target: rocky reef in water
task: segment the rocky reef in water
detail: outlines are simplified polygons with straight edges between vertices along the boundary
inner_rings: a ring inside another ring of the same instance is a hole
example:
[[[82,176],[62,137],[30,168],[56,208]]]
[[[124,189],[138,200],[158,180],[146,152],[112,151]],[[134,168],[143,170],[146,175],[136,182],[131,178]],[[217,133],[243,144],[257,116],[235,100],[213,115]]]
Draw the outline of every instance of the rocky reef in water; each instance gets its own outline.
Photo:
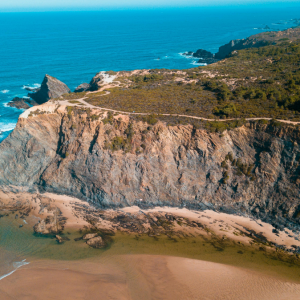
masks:
[[[15,97],[14,99],[10,101],[7,105],[11,107],[14,107],[20,109],[27,109],[31,107],[29,106],[33,106],[38,105],[35,101],[29,98],[25,98]]]

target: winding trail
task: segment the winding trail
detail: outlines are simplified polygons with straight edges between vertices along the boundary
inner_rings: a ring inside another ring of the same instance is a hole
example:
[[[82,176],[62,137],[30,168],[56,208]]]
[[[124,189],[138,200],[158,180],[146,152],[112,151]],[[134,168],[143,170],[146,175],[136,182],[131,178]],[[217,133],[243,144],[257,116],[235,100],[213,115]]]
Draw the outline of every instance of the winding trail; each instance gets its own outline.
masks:
[[[111,109],[103,107],[97,106],[95,106],[85,101],[88,97],[81,97],[83,98],[76,99],[74,99],[82,104],[81,106],[83,106],[94,109],[109,111],[116,113],[124,114],[129,115],[140,115],[145,116],[154,114],[152,113],[143,113],[129,112]],[[213,121],[223,122],[230,121],[240,120],[241,118],[219,119],[209,119],[207,118],[188,115],[174,114],[161,114],[159,115],[165,116],[178,117],[182,117],[212,122]],[[105,90],[106,93],[98,96],[105,96],[111,93],[105,89],[114,87],[118,87],[120,85],[107,85],[109,86],[104,86],[100,89],[98,91],[92,92],[87,92],[87,94],[98,93]],[[268,120],[272,120],[272,118],[266,117],[261,117],[257,118],[243,118],[248,121],[263,120],[261,119]],[[300,124],[300,122],[296,122],[287,120],[275,119],[278,121],[284,123],[295,125]],[[63,100],[65,101],[60,101],[60,103],[66,105],[66,104],[70,106],[72,103],[69,102],[69,100]],[[74,103],[73,106],[76,106],[76,103]]]
[[[148,116],[154,113],[149,113],[129,112],[102,107],[93,105],[85,101],[89,97],[82,97],[82,98],[66,100],[67,99],[57,100],[51,100],[42,105],[33,107],[27,110],[19,116],[22,118],[27,118],[30,112],[37,110],[37,109],[45,111],[51,111],[49,108],[49,103],[53,104],[61,106],[76,106],[80,105],[80,107],[87,107],[87,108],[113,112],[125,115],[135,115]],[[174,114],[159,114],[163,116],[177,117],[181,117],[193,119],[213,122],[214,121],[222,122],[239,120],[243,118],[219,119],[212,119],[201,117],[194,116],[190,115]],[[108,95],[111,93],[107,89],[116,87],[120,87],[120,82],[109,79],[106,85],[102,86],[99,90],[93,92],[89,91],[85,95],[97,93],[105,91],[105,94],[99,95],[99,97]],[[297,122],[288,120],[276,119],[277,121],[288,124],[296,125],[300,124],[300,122]],[[268,120],[272,120],[272,118],[266,117],[260,117],[256,118],[244,118],[244,119],[248,121],[263,120],[261,119]],[[77,101],[77,103],[72,103],[69,101]]]

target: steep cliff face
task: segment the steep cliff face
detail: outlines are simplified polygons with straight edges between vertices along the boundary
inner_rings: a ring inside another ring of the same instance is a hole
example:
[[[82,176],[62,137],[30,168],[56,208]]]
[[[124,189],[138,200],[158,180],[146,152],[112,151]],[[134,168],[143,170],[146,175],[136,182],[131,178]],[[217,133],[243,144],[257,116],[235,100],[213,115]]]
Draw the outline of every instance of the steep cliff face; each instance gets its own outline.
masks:
[[[84,112],[68,112],[35,115],[26,119],[20,118],[15,130],[0,146],[0,184],[5,186],[24,187],[68,194],[96,203],[104,207],[126,206],[135,204],[144,205],[161,205],[184,206],[196,208],[213,208],[252,214],[271,222],[274,218],[282,223],[298,220],[299,204],[299,160],[300,156],[299,137],[299,130],[291,127],[283,128],[274,128],[266,125],[250,124],[222,134],[212,133],[185,125],[168,127],[161,122],[151,126],[142,122],[130,121],[128,117],[117,116],[110,119]]]

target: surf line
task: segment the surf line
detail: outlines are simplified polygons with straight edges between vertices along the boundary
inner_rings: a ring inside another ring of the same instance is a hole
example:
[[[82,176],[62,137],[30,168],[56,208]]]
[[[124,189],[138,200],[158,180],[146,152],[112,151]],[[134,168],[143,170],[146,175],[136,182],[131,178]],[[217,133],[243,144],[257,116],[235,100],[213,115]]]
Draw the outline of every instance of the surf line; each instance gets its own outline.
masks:
[[[12,271],[0,277],[0,281],[1,280],[9,276],[15,272],[16,270],[25,265],[27,265],[30,263],[25,261],[27,260],[25,259],[20,262],[13,263],[16,264],[16,268]]]

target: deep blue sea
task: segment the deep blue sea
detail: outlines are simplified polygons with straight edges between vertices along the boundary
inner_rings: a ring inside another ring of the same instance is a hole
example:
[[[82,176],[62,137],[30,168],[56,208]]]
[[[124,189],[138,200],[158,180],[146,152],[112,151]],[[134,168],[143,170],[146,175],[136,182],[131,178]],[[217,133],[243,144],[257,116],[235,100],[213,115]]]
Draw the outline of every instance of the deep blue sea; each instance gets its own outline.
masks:
[[[180,69],[191,68],[196,65],[196,60],[184,57],[180,53],[201,48],[216,52],[219,46],[233,39],[242,38],[264,31],[263,27],[268,26],[273,30],[279,30],[295,26],[295,19],[300,18],[300,3],[287,6],[256,6],[252,5],[237,7],[210,7],[200,8],[125,10],[88,12],[50,12],[28,13],[0,13],[0,130],[4,131],[0,137],[0,141],[7,136],[15,126],[19,115],[23,111],[13,108],[6,107],[6,103],[18,96],[26,96],[27,92],[23,89],[24,85],[34,86],[40,84],[46,73],[58,78],[67,84],[72,90],[81,83],[90,81],[97,72],[104,70],[128,70],[148,68],[176,68]]]

